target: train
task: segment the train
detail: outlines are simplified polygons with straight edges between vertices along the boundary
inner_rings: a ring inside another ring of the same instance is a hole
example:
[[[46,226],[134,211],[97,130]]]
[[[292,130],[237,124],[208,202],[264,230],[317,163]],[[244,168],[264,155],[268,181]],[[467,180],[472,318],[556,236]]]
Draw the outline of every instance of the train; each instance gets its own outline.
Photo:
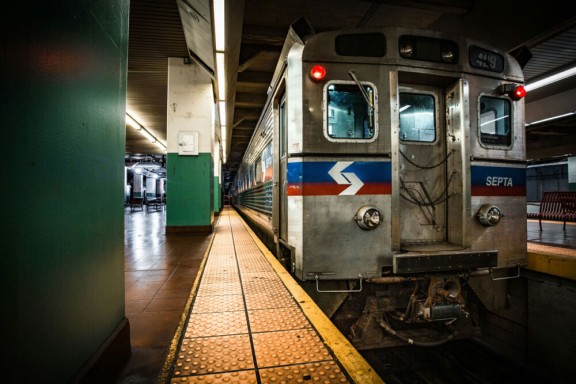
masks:
[[[316,32],[304,18],[290,26],[269,90],[267,100],[229,192],[230,202],[277,258],[357,349],[385,348],[403,345],[435,346],[455,340],[482,336],[482,312],[506,309],[511,280],[518,277],[527,257],[526,168],[524,121],[524,79],[520,59],[481,42],[458,35],[406,27],[376,27]]]

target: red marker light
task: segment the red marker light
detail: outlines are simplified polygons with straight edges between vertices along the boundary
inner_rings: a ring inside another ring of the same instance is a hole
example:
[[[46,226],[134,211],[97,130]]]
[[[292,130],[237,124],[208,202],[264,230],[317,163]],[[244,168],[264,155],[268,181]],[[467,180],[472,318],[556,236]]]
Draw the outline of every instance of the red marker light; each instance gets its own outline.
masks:
[[[315,65],[311,70],[310,72],[310,76],[313,80],[318,81],[319,81],[325,78],[326,74],[326,70],[323,66],[319,65]]]
[[[504,95],[508,95],[511,99],[515,100],[519,100],[525,97],[527,92],[524,86],[520,85],[516,85],[512,83],[504,83],[506,84],[502,84],[497,88],[497,92]]]
[[[515,90],[511,93],[511,97],[515,100],[519,100],[525,97],[527,92],[526,91],[524,87],[525,86],[520,85],[515,88]]]

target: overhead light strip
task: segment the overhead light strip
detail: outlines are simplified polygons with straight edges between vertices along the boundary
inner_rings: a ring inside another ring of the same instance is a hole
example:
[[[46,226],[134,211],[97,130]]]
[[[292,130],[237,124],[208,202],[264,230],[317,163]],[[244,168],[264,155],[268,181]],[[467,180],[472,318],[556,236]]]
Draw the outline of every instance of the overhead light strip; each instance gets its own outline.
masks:
[[[218,86],[218,97],[220,101],[226,101],[226,88],[225,65],[225,56],[223,52],[216,52],[216,70]]]
[[[159,140],[153,135],[142,125],[138,122],[131,116],[127,113],[126,112],[125,118],[126,124],[129,125],[138,131],[142,135],[147,138],[150,142],[155,143],[164,151],[166,151],[167,147]]]
[[[216,51],[225,52],[225,13],[224,0],[214,0],[214,5],[215,39],[215,45]]]
[[[545,86],[550,84],[564,79],[571,76],[576,75],[576,67],[574,67],[561,72],[556,74],[528,84],[525,86],[525,90],[528,92]]]
[[[568,113],[567,113],[551,117],[543,119],[529,123],[525,124],[526,127],[537,124],[545,122],[559,119],[570,116],[576,114],[576,112],[570,112]]]
[[[226,163],[227,155],[226,150],[227,152],[227,133],[226,129],[227,123],[226,102],[227,98],[226,91],[226,79],[225,56],[226,46],[225,13],[225,0],[214,0],[213,3],[214,27],[214,44],[216,60],[216,77],[218,89],[218,104],[221,135],[221,141],[223,153],[223,163]]]

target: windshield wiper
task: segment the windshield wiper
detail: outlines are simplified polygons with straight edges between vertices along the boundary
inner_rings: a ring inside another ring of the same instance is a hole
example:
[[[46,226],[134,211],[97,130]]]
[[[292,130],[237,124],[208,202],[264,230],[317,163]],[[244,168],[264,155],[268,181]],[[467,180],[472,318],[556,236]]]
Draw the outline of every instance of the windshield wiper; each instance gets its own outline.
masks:
[[[354,80],[354,81],[358,87],[364,98],[369,107],[369,115],[370,117],[369,122],[371,128],[373,124],[373,123],[372,119],[374,114],[374,107],[373,100],[368,94],[356,76],[355,72],[351,70],[349,72],[350,77]]]
[[[373,102],[370,98],[366,91],[357,78],[355,72],[351,70],[350,72],[349,70],[349,74],[354,81],[357,85],[361,92],[367,103],[371,109],[372,110],[374,109]]]

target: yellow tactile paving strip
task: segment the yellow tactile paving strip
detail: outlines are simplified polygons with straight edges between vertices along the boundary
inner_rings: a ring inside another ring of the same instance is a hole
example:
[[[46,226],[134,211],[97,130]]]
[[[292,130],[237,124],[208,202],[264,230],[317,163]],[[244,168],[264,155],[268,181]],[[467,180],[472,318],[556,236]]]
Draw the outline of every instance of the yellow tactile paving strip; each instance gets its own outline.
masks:
[[[527,268],[536,271],[552,275],[576,280],[576,249],[551,246],[528,242],[528,247]]]
[[[305,294],[297,286],[279,266],[234,210],[227,207],[221,214],[215,229],[214,238],[198,279],[194,285],[187,307],[158,383],[287,383],[383,383],[372,369]]]

